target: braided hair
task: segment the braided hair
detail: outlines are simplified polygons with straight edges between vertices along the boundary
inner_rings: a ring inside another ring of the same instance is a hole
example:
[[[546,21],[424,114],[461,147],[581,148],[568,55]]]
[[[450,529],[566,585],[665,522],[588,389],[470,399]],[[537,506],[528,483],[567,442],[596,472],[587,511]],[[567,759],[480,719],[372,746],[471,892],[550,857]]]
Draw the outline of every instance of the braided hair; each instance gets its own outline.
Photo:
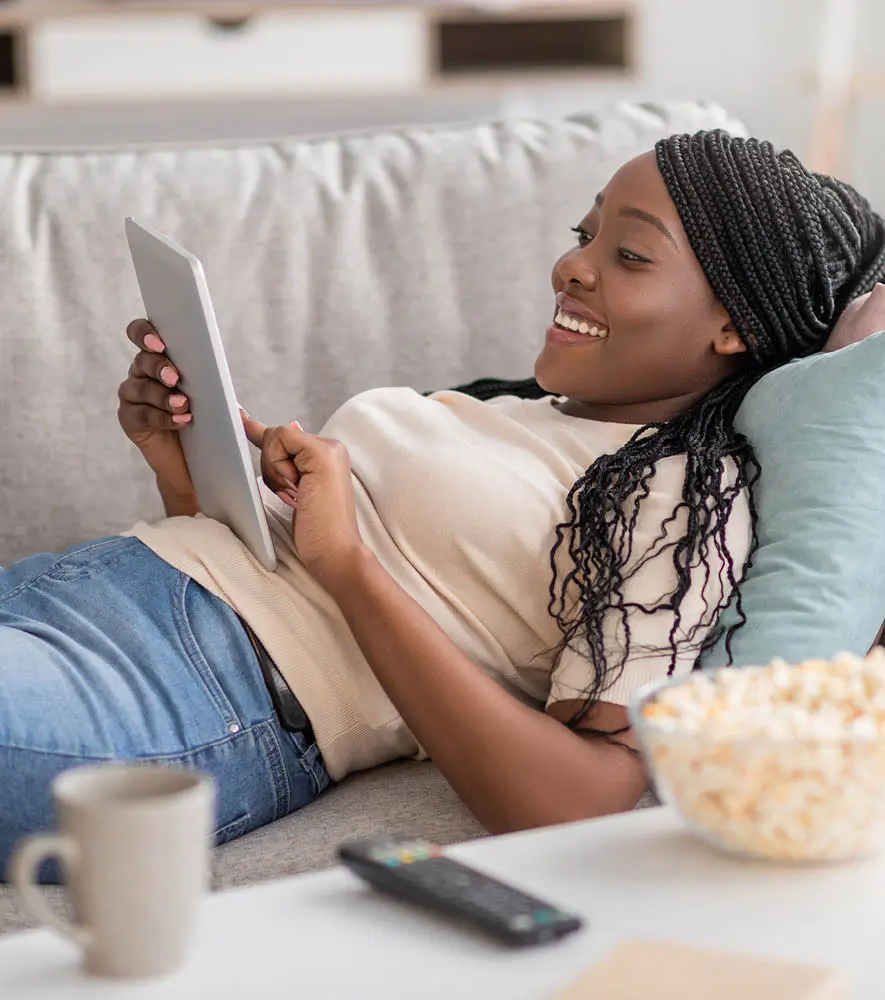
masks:
[[[590,659],[595,676],[571,725],[576,726],[620,675],[631,652],[628,612],[672,612],[670,673],[675,669],[682,603],[690,588],[690,573],[716,551],[724,566],[725,597],[681,638],[691,640],[698,628],[712,626],[701,648],[706,649],[723,636],[715,621],[734,591],[737,619],[724,638],[730,663],[732,634],[746,622],[738,581],[749,566],[758,543],[752,489],[761,473],[750,442],[734,428],[734,416],[747,391],[764,373],[788,361],[820,350],[844,307],[885,277],[885,223],[853,188],[829,176],[809,172],[789,149],[777,153],[769,142],[739,138],[718,130],[671,136],[655,144],[657,164],[675,204],[694,253],[747,349],[745,364],[675,419],[643,426],[616,453],[600,456],[573,485],[566,500],[568,519],[558,525],[550,558],[552,573],[549,608],[563,632],[556,654],[573,647]],[[624,585],[656,548],[631,562],[632,534],[658,462],[674,454],[687,456],[682,498],[662,527],[661,542],[669,524],[684,514],[688,527],[671,549],[676,588],[654,605],[631,604],[623,598]],[[735,566],[725,542],[726,528],[734,503],[746,488],[750,505],[752,540],[746,566]],[[618,662],[607,662],[602,621],[611,608],[618,613],[626,641]],[[737,475],[725,475],[731,462]]]

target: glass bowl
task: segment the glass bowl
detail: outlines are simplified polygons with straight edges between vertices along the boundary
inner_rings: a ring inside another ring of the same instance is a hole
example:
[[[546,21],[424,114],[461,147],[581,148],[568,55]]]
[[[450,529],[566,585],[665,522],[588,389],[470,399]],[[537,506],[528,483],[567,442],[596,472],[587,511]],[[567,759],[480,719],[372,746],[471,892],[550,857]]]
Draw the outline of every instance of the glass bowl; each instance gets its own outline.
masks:
[[[740,856],[795,862],[831,862],[873,855],[885,847],[885,738],[879,735],[820,738],[715,736],[706,731],[696,734],[672,719],[655,718],[653,706],[664,692],[677,686],[696,684],[702,675],[712,679],[718,671],[695,672],[644,687],[629,706],[629,716],[660,799],[677,810],[691,830],[713,845]],[[765,668],[741,667],[741,671]]]

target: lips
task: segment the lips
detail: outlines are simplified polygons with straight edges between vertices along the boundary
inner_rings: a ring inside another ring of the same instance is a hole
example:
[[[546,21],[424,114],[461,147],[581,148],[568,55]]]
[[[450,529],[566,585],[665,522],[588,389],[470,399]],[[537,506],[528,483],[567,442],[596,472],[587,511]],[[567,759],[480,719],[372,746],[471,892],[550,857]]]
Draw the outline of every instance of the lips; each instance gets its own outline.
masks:
[[[608,330],[609,328],[608,323],[592,311],[583,303],[579,300],[560,291],[555,297],[558,308],[566,312],[580,317],[586,320],[589,325]]]

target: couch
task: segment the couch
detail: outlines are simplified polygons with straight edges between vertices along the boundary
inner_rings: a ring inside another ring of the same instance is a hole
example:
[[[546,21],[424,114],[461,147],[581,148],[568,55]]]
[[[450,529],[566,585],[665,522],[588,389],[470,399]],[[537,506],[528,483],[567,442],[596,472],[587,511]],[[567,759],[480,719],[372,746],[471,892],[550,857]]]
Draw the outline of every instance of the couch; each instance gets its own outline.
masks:
[[[0,477],[0,564],[124,529],[138,519],[163,516],[150,473],[116,423],[117,390],[134,354],[123,327],[142,311],[123,233],[124,216],[139,216],[172,235],[204,260],[239,399],[253,414],[271,425],[295,419],[315,430],[345,397],[372,386],[402,384],[424,389],[460,384],[485,375],[514,378],[529,376],[551,308],[549,269],[614,168],[667,134],[721,126],[742,133],[742,126],[719,107],[703,103],[619,104],[556,120],[512,121],[259,142],[94,149],[40,149],[0,154],[0,291],[2,473]],[[347,838],[394,829],[412,831],[446,844],[484,834],[431,763],[404,761],[346,779],[310,807],[214,851],[214,887],[228,887],[330,865],[336,844]],[[29,926],[9,887],[0,887],[0,931]]]

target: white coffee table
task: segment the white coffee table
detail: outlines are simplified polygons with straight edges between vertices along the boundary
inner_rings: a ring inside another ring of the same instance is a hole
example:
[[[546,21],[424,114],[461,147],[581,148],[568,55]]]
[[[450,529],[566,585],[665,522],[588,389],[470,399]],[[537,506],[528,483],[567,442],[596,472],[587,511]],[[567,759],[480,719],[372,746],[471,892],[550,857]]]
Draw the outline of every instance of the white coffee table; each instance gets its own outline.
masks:
[[[308,1000],[375,997],[394,1000],[547,998],[624,938],[642,936],[842,967],[849,976],[852,1000],[882,1000],[885,986],[885,859],[832,867],[788,867],[740,861],[715,852],[688,835],[670,809],[651,809],[604,819],[485,840],[452,848],[450,853],[585,915],[589,927],[557,945],[513,953],[443,920],[378,895],[341,868],[214,894],[205,901],[197,948],[187,967],[170,978],[130,985],[88,979],[79,973],[75,948],[44,929],[0,937],[0,996],[5,1000],[96,1000],[102,998],[239,1000],[263,997]]]

